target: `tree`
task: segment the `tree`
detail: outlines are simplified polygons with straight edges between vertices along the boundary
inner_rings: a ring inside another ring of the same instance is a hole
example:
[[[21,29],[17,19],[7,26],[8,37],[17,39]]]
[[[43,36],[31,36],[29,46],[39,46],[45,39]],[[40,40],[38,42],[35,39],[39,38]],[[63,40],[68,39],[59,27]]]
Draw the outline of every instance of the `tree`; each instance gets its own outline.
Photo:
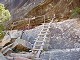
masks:
[[[10,12],[8,11],[10,10],[5,9],[4,5],[0,3],[0,40],[3,36],[4,24],[3,23],[9,20],[11,16]]]

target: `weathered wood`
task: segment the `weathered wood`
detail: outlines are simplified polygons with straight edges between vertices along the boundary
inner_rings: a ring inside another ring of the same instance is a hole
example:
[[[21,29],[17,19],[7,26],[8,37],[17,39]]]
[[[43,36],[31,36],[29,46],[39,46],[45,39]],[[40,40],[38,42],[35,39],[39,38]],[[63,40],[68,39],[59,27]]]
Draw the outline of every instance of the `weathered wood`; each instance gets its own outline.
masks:
[[[14,43],[10,44],[7,46],[1,49],[2,54],[6,49],[11,47],[13,44]]]
[[[51,24],[52,24],[52,21],[49,24],[45,24],[45,23],[43,24],[43,29],[40,31],[40,33],[38,34],[38,37],[36,39],[35,43],[34,43],[34,46],[33,46],[32,52],[36,52],[35,54],[37,55],[35,55],[36,58],[39,58],[40,55],[44,47],[43,46],[45,45],[45,42],[47,42],[47,40],[49,40],[49,37],[47,36],[49,34],[49,29]],[[49,42],[49,41],[48,42]]]

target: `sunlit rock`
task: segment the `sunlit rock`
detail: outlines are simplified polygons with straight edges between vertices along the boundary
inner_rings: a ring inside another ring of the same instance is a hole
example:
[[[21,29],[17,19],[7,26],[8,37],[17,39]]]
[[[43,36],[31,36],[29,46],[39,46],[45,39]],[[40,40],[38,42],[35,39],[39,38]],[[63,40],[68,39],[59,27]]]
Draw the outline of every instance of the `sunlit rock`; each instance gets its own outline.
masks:
[[[5,55],[4,57],[2,53],[0,53],[0,60],[7,60],[5,57]]]
[[[31,43],[25,40],[21,39],[16,39],[15,42],[14,42],[12,47],[15,52],[26,51],[28,51],[33,48],[32,47]]]
[[[43,52],[41,56],[42,60],[79,60],[80,56],[80,48],[76,48],[72,49],[65,49],[61,50],[59,49],[55,49],[51,51]],[[78,49],[78,50],[77,51],[77,49]]]
[[[8,43],[9,43],[11,39],[9,35],[7,34],[6,34],[3,39],[2,42],[2,46],[3,46]]]

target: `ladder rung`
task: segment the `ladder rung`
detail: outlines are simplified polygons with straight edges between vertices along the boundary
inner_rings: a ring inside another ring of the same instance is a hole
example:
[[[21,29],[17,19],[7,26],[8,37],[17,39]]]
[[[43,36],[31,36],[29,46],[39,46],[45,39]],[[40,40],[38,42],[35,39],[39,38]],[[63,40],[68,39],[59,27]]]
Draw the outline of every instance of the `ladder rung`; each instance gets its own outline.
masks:
[[[43,46],[45,44],[41,44],[39,45],[35,44],[35,46]]]
[[[44,36],[46,34],[40,34],[42,33],[38,34],[40,36]]]
[[[48,25],[43,27],[46,28],[47,28],[47,29],[52,27]]]
[[[36,40],[40,39],[41,40],[45,38],[50,38],[48,36],[50,35],[47,35],[43,37],[39,37],[35,38]]]
[[[37,44],[42,44],[44,42],[34,42]]]
[[[36,42],[40,42],[38,41],[42,42],[44,40],[42,39],[37,39]]]
[[[36,41],[40,41],[49,40],[49,38],[47,37],[43,38],[36,38]]]
[[[36,40],[35,42],[46,42],[44,40],[40,41]]]
[[[49,29],[48,28],[44,28],[44,29],[41,30],[43,31],[49,31]]]
[[[43,42],[41,42],[41,44],[35,42],[34,44],[35,46],[38,45],[38,46],[42,45]]]
[[[39,36],[38,34],[39,38],[41,38],[45,36],[46,35],[43,35],[39,34]]]
[[[49,27],[46,25],[42,27],[47,28]]]
[[[45,34],[40,33],[40,34],[37,35],[43,36],[49,34],[47,33],[43,33]]]
[[[43,46],[35,46],[34,45],[33,50],[43,50]]]
[[[49,33],[49,31],[42,31],[39,33],[47,33],[45,32]]]
[[[34,58],[34,60],[43,60],[40,58]]]
[[[44,28],[41,30],[48,30],[48,28]]]
[[[48,38],[49,35],[42,36],[40,35],[36,38],[35,39],[43,38],[41,39]]]
[[[43,46],[44,44],[44,42],[40,43],[42,44],[38,44],[34,43],[34,46]]]
[[[47,32],[40,32],[40,34],[45,34]]]
[[[46,25],[50,24],[48,23],[42,23],[43,26]]]
[[[33,51],[39,50],[37,51],[43,50],[43,46],[38,47],[40,46],[37,47],[36,45],[34,48],[33,46]]]
[[[33,51],[39,51],[44,49],[33,49]]]
[[[50,26],[49,26],[48,29],[52,27]]]

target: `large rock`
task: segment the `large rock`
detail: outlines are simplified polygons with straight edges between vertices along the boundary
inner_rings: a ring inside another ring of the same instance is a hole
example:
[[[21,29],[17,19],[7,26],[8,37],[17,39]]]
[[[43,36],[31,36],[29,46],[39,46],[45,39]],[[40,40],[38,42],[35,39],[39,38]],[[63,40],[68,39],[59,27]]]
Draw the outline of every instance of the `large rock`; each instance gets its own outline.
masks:
[[[11,38],[17,38],[21,36],[22,35],[22,31],[15,30],[11,30],[10,32],[9,30],[9,34]]]
[[[0,53],[0,60],[7,60],[5,57],[5,55],[4,57],[2,53]]]
[[[14,42],[16,38],[21,38],[22,32],[22,30],[18,31],[19,30],[10,30],[12,31],[7,31],[5,36],[4,37],[2,41],[2,46],[4,46],[5,48],[5,46],[10,44],[10,43]]]
[[[35,41],[35,39],[38,35],[42,28],[42,25],[40,26],[33,28],[35,29],[25,30],[22,36],[22,40],[23,39],[31,43],[32,45]]]
[[[42,60],[79,60],[80,58],[80,48],[76,48],[72,49],[65,49],[61,50],[59,49],[55,49],[51,51],[43,52],[41,56]]]
[[[7,34],[6,34],[3,39],[2,42],[2,46],[3,46],[8,43],[9,43],[11,39],[9,35]]]
[[[79,21],[80,23],[79,19],[70,19],[62,22],[54,23],[50,26],[53,28],[50,29],[51,33],[50,46],[51,44],[50,48],[53,49],[60,49],[73,48],[79,48],[80,46],[80,30]]]
[[[21,57],[30,58],[34,57],[34,55],[31,51],[31,53],[27,52],[23,53],[25,54],[21,53],[12,53],[8,56],[17,57]]]
[[[50,44],[49,42],[50,46],[49,49],[62,49],[69,48],[73,48],[78,47],[76,48],[80,47],[80,42],[79,44],[80,36],[80,32],[79,21],[80,23],[79,19],[69,19],[61,22],[53,23],[52,24],[50,29],[51,35]],[[35,39],[38,35],[42,28],[42,25],[40,26],[30,30],[25,30],[23,34],[22,39],[26,40],[32,43],[32,45],[35,41],[34,42]]]
[[[24,57],[13,57],[7,56],[5,57],[9,60],[31,60],[33,59],[29,59]]]
[[[65,21],[54,23],[52,23],[50,30],[51,34],[51,38],[49,43],[50,45],[49,49],[59,49],[72,48],[74,48],[78,47],[76,48],[80,47],[80,42],[79,44],[80,36],[80,32],[79,21],[80,23],[79,19],[70,19]],[[26,40],[32,43],[33,44],[35,39],[38,35],[42,28],[42,25],[40,26],[30,30],[25,30],[23,34],[22,39]]]
[[[79,19],[70,19],[68,20],[56,23],[53,23],[51,26],[50,30],[51,34],[50,45],[49,49],[60,49],[71,48],[80,47],[80,43],[79,42],[80,38],[80,34],[79,30],[80,32],[80,27],[78,26],[79,24]],[[41,26],[39,26],[33,29],[27,30],[25,30],[22,36],[22,39],[27,41],[31,43],[32,44],[34,44],[35,40],[35,39],[38,35],[42,28],[42,24]]]
[[[14,49],[15,52],[15,50],[20,51],[27,51],[31,49],[32,49],[32,47],[31,43],[25,40],[21,39],[16,39],[15,42],[14,42],[12,47],[10,48]]]

